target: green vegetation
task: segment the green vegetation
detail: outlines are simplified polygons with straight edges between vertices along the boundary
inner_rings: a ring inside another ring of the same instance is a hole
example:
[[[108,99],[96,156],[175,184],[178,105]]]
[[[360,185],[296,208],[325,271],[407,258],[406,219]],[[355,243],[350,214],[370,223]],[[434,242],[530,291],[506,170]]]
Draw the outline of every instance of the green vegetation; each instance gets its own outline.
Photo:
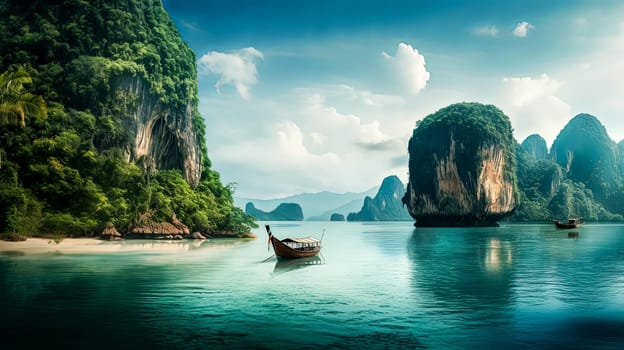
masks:
[[[594,194],[598,199],[603,200],[607,198],[609,194],[613,192],[622,185],[621,177],[618,173],[618,166],[619,158],[617,146],[609,137],[604,127],[594,116],[587,114],[578,114],[567,124],[554,141],[551,152],[555,161],[567,170],[568,176],[572,181],[584,183]]]
[[[545,159],[548,155],[548,149],[545,141],[540,135],[536,134],[532,134],[523,141],[521,145],[523,149],[527,152],[534,158],[538,160]]]
[[[205,145],[204,122],[197,110],[197,83],[194,53],[181,39],[159,0],[71,1],[35,1],[26,2],[10,1],[0,5],[0,90],[0,232],[13,239],[21,239],[25,235],[68,236],[92,236],[109,220],[123,233],[144,211],[152,211],[156,220],[168,220],[173,213],[192,230],[208,233],[229,232],[238,235],[246,234],[256,223],[232,204],[233,185],[222,186],[218,173],[212,170]],[[183,113],[189,108],[203,165],[200,183],[195,189],[188,185],[179,169],[155,170],[151,159],[140,159],[136,164],[126,161],[134,140],[127,123],[146,97],[119,89],[134,78],[146,85],[150,95],[169,111]]]
[[[0,125],[14,125],[25,126],[25,118],[27,114],[44,118],[48,115],[44,100],[41,96],[34,95],[26,91],[26,85],[32,84],[32,80],[28,73],[21,67],[11,71],[7,71],[0,74]]]
[[[516,150],[518,163],[517,172],[521,197],[520,205],[512,217],[511,221],[546,221],[552,219],[564,219],[568,217],[582,217],[588,221],[606,221],[623,220],[624,210],[624,192],[618,184],[623,174],[618,170],[618,150],[613,147],[614,143],[608,137],[604,128],[596,118],[585,114],[573,118],[556,139],[551,154],[544,159],[537,159],[525,149],[526,139],[522,147],[518,145]],[[601,193],[598,197],[595,192]]]

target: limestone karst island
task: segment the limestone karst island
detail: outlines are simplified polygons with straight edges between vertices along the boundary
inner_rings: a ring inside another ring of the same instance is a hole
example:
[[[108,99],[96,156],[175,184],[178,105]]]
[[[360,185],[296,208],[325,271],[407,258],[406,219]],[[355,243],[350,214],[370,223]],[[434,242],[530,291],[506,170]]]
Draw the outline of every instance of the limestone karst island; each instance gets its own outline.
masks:
[[[0,230],[5,238],[18,240],[33,235],[73,237],[117,233],[125,235],[134,232],[152,238],[175,236],[186,237],[195,232],[205,236],[246,236],[255,225],[252,218],[233,205],[232,186],[222,184],[218,173],[212,169],[206,146],[204,120],[198,111],[196,56],[181,37],[159,0],[130,0],[113,2],[39,1],[11,1],[0,4],[0,53],[0,103]]]

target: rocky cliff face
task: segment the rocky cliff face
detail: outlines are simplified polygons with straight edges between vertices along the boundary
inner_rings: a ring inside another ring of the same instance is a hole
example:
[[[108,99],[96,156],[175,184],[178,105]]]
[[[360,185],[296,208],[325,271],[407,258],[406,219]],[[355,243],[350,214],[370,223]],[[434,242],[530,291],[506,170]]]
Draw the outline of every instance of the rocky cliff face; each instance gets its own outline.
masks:
[[[156,96],[149,91],[149,87],[143,79],[139,77],[126,76],[117,81],[117,91],[130,95],[137,101],[136,106],[129,111],[130,118],[126,118],[125,125],[131,136],[131,142],[125,148],[126,157],[128,161],[140,162],[146,160],[152,162],[155,169],[181,169],[187,182],[194,188],[199,182],[202,170],[201,165],[200,137],[193,127],[193,105],[190,98],[185,105],[178,109],[164,103]]]
[[[515,145],[508,117],[494,106],[474,103],[463,103],[449,106],[425,118],[415,130],[409,144],[410,159],[409,163],[410,179],[403,201],[407,206],[411,215],[416,221],[416,226],[489,226],[513,212],[517,204],[515,165]]]
[[[382,183],[376,196],[373,198],[367,196],[364,200],[361,210],[356,213],[350,213],[347,217],[347,221],[393,221],[410,220],[410,217],[400,198],[405,194],[405,187],[399,178],[393,175],[385,178]]]
[[[524,150],[530,155],[537,160],[544,159],[548,156],[548,149],[545,141],[540,135],[536,134],[532,134],[523,141],[521,145]]]

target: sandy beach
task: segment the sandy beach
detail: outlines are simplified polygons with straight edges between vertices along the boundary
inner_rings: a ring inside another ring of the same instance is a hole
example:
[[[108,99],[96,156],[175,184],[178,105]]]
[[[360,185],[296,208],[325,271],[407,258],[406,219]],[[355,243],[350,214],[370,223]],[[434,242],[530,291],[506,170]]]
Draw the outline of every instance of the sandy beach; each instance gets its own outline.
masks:
[[[228,248],[247,240],[241,239],[191,240],[172,241],[138,240],[104,241],[91,238],[75,238],[65,239],[57,244],[52,239],[38,238],[30,238],[25,241],[19,242],[14,242],[0,241],[0,253],[4,253],[11,252],[29,254],[98,254],[102,253],[145,252],[167,253],[182,252],[197,249],[214,249],[219,250]]]

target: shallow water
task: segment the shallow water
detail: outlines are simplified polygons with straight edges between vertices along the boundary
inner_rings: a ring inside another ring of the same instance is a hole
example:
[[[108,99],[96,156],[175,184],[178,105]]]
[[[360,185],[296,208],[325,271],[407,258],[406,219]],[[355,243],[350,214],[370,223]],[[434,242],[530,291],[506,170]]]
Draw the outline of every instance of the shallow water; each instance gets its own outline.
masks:
[[[313,348],[559,348],[624,348],[624,225],[588,224],[576,230],[578,237],[569,237],[567,230],[557,230],[549,225],[503,225],[497,228],[414,228],[408,223],[305,222],[301,223],[272,223],[273,233],[280,238],[311,235],[319,237],[325,228],[321,258],[279,263],[267,251],[267,240],[262,228],[257,230],[258,240],[213,240],[166,252],[131,250],[105,254],[37,254],[0,253],[0,331],[2,348],[206,348],[269,348],[290,349]]]

